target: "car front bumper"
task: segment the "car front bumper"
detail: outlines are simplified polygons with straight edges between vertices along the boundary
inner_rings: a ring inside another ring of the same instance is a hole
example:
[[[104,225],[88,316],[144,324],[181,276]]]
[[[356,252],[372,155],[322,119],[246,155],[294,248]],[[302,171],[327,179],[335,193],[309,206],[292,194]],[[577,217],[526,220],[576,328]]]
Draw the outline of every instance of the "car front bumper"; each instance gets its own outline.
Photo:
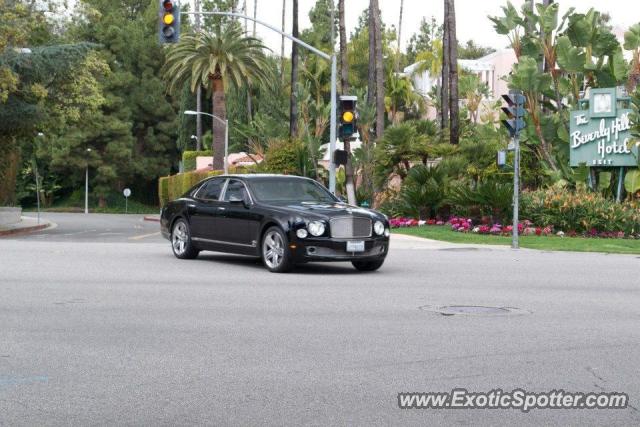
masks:
[[[294,235],[290,237],[290,249],[294,259],[297,262],[324,261],[343,261],[366,260],[377,260],[385,258],[388,252],[389,246],[389,238],[383,236],[364,238],[345,239],[327,238],[310,238],[301,239]],[[361,252],[347,252],[346,248],[348,240],[355,241],[364,241],[365,250]]]

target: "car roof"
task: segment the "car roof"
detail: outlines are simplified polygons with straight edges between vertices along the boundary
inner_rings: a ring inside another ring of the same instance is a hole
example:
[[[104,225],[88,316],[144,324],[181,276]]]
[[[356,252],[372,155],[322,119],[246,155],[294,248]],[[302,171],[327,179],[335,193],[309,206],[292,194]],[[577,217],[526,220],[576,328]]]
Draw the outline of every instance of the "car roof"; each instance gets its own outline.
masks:
[[[250,180],[256,180],[266,178],[272,179],[274,178],[279,179],[277,178],[288,179],[299,179],[310,180],[310,178],[295,175],[273,174],[229,174],[227,175],[218,175],[210,178],[240,178]]]

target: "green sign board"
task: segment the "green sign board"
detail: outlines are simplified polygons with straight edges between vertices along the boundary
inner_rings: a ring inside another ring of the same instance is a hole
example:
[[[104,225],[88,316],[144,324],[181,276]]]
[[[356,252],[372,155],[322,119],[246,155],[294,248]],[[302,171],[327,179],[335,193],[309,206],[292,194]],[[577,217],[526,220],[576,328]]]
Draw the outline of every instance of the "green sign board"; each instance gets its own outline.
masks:
[[[638,165],[638,143],[632,142],[631,131],[630,114],[633,110],[626,108],[619,108],[616,88],[607,88],[605,89],[591,89],[588,101],[589,106],[588,109],[572,111],[570,121],[570,166],[578,166],[583,163],[591,167],[618,167],[627,166],[634,167]],[[581,105],[588,102],[584,100]]]

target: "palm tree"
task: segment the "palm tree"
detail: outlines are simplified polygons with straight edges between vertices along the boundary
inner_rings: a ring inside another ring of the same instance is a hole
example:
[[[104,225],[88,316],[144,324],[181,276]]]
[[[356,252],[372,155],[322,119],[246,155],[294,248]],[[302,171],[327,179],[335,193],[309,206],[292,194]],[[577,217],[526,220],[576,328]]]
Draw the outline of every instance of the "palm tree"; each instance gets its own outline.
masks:
[[[259,39],[245,36],[240,25],[230,25],[220,34],[212,34],[205,31],[201,31],[183,36],[180,42],[168,49],[163,74],[169,82],[169,91],[173,92],[176,88],[180,88],[185,81],[190,81],[191,92],[195,91],[199,84],[209,88],[212,93],[212,107],[213,115],[223,120],[226,118],[225,88],[231,85],[238,87],[253,83],[264,83],[270,79],[269,68],[264,51],[265,47]],[[213,168],[218,170],[223,169],[224,139],[225,125],[214,119],[212,128],[214,160]]]
[[[372,11],[374,6],[375,0],[370,0],[368,12],[368,38],[369,44],[368,57],[369,61],[368,72],[367,99],[367,104],[374,104],[375,102],[376,85],[375,76],[375,59],[376,61],[375,52],[376,40],[375,31],[376,25],[375,20],[375,16]]]
[[[449,5],[448,0],[444,0],[444,10],[443,33],[443,49],[440,92],[440,125],[442,130],[447,129],[449,125],[448,121],[449,115],[449,73],[450,65],[449,48],[450,40],[449,42],[448,19],[448,9]]]
[[[291,83],[290,106],[290,137],[292,138],[297,135],[298,106],[297,105],[296,88],[298,77],[298,44],[292,41],[292,50],[291,59],[292,63],[291,68]],[[292,35],[297,38],[299,37],[298,24],[298,0],[293,0],[293,8],[292,13],[293,17],[292,30]]]
[[[459,140],[459,115],[458,78],[457,55],[456,21],[455,14],[455,4],[454,0],[446,0],[448,5],[445,18],[447,22],[448,41],[449,43],[447,57],[448,55],[449,73],[449,98],[450,120],[450,140],[451,144],[458,144]]]

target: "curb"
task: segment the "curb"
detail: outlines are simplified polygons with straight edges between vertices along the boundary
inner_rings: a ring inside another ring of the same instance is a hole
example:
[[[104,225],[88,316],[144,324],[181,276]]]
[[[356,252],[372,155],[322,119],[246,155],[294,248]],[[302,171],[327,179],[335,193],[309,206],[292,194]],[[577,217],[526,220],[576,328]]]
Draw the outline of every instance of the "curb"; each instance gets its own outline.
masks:
[[[0,230],[0,237],[16,234],[25,233],[27,233],[40,230],[47,228],[52,224],[49,223],[44,223],[46,224],[41,224],[33,226],[26,227],[7,230]]]
[[[146,221],[156,222],[160,222],[160,218],[149,216],[144,216],[143,220]]]

